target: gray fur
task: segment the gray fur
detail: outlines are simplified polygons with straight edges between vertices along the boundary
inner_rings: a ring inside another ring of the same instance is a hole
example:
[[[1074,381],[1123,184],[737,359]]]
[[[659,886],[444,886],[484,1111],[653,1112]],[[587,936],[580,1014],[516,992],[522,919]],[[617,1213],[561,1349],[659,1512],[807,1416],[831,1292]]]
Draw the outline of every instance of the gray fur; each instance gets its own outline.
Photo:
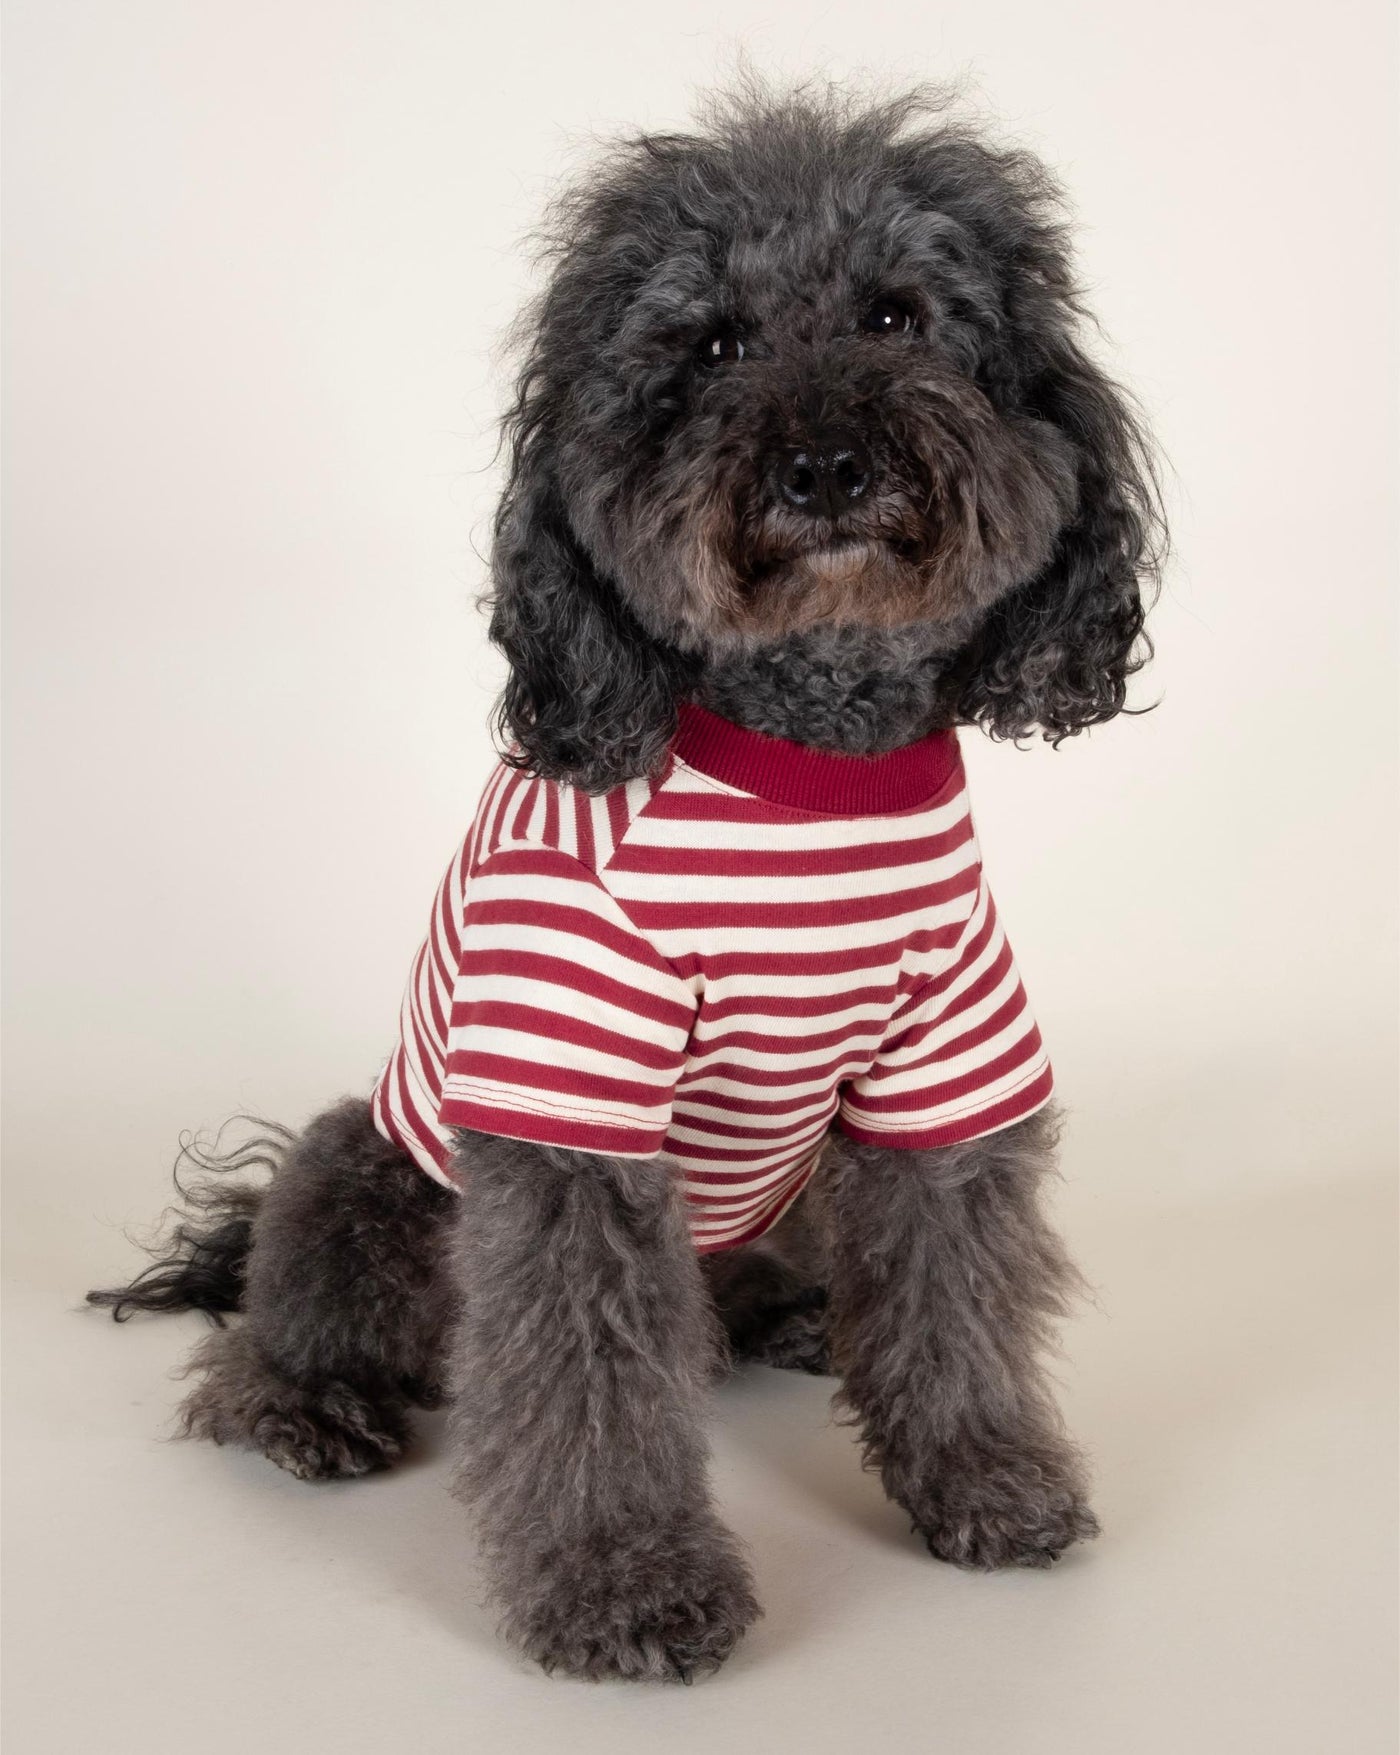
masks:
[[[551,281],[528,320],[493,560],[493,633],[511,666],[501,708],[512,763],[594,790],[658,768],[687,697],[757,730],[852,755],[896,748],[936,727],[978,724],[996,736],[1066,736],[1121,711],[1162,544],[1149,448],[1129,402],[1086,356],[1058,191],[1031,157],[987,145],[922,94],[865,107],[831,90],[717,101],[697,134],[633,140],[556,211]],[[833,1138],[808,1196],[759,1244],[698,1260],[675,1187],[658,1165],[460,1134],[460,1201],[378,1136],[364,1101],[348,1099],[288,1139],[213,1158],[161,1260],[125,1289],[92,1295],[114,1309],[244,1311],[200,1347],[183,1419],[190,1434],[254,1449],[306,1479],[361,1473],[393,1462],[408,1438],[408,1409],[452,1383],[456,1490],[473,1510],[505,1632],[546,1667],[589,1676],[688,1679],[720,1664],[758,1612],[745,1562],[713,1509],[705,1474],[704,1401],[727,1356],[841,1375],[840,1395],[873,1465],[934,1555],[968,1567],[1044,1565],[1097,1527],[1084,1499],[1084,1465],[1055,1411],[1041,1357],[1078,1281],[1039,1204],[1055,1136],[1047,1114],[962,1146],[905,1152]],[[773,459],[848,432],[871,468],[869,491],[825,502],[821,522],[774,488]],[[221,1176],[271,1153],[276,1173],[264,1192]],[[894,300],[910,321],[895,334],[870,329],[871,303]]]
[[[445,1265],[446,1220],[455,1199],[373,1129],[367,1101],[350,1098],[318,1117],[286,1150],[268,1187],[255,1201],[242,1294],[243,1323],[208,1336],[190,1363],[200,1380],[181,1408],[188,1435],[255,1449],[303,1479],[357,1475],[393,1462],[405,1446],[409,1404],[432,1406],[440,1399],[445,1332],[456,1299]],[[215,1181],[205,1209],[221,1194],[230,1203],[250,1204],[247,1186]]]
[[[1080,1278],[1042,1212],[1042,1185],[1054,1153],[1057,1126],[1054,1112],[1043,1110],[1013,1127],[957,1147],[899,1153],[843,1139],[834,1146],[823,1184],[832,1242],[831,1288],[834,1353],[843,1384],[839,1396],[860,1428],[866,1458],[936,1556],[970,1568],[1050,1565],[1071,1543],[1096,1535],[1098,1524],[1086,1505],[1084,1461],[1064,1430],[1041,1365],[1057,1318],[1066,1315]]]
[[[676,1183],[655,1163],[610,1159],[462,1132],[457,1137],[464,1190],[454,1252],[463,1308],[452,1359],[457,1490],[475,1513],[505,1632],[546,1668],[593,1676],[686,1680],[721,1663],[758,1610],[746,1564],[713,1510],[705,1474],[704,1404],[724,1340],[708,1299]]]
[[[716,1252],[701,1258],[708,1288],[727,1335],[733,1358],[825,1376],[831,1370],[828,1309],[829,1251],[823,1231],[814,1220],[814,1205],[809,1186],[775,1228],[748,1246]]]
[[[875,629],[852,625],[806,630],[743,655],[711,663],[703,672],[694,691],[698,700],[715,712],[750,729],[822,749],[853,754],[869,754],[898,748],[954,723],[948,696],[947,653],[944,633],[936,624],[918,623],[905,627]]]
[[[731,666],[760,678],[775,664],[813,687],[818,669],[842,681],[841,630],[920,630],[925,652],[915,696],[891,713],[881,744],[939,723],[979,724],[997,736],[1065,738],[1122,710],[1128,676],[1144,661],[1143,617],[1164,544],[1150,449],[1130,401],[1085,352],[1061,194],[1030,155],[998,148],[953,119],[938,93],[917,92],[872,105],[815,85],[786,95],[750,90],[711,105],[697,134],[633,139],[557,205],[545,238],[551,278],[521,329],[525,356],[507,426],[512,466],[495,527],[492,633],[511,661],[501,716],[519,762],[594,790],[655,769],[665,757],[681,695],[720,688],[729,701],[745,692],[706,677]],[[774,491],[774,462],[840,428],[874,460],[872,487],[844,512],[816,522]],[[907,332],[873,336],[862,323],[882,298],[907,308]],[[710,361],[708,338],[742,339],[744,357]]]

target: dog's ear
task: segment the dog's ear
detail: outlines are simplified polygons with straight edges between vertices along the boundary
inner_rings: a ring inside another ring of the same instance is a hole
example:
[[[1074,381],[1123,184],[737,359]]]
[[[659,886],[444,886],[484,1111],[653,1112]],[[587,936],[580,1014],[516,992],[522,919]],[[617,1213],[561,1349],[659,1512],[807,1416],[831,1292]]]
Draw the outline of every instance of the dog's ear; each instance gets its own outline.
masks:
[[[1023,390],[1023,407],[1062,431],[1075,446],[1078,470],[1078,507],[1044,570],[995,605],[967,658],[959,715],[999,738],[1020,738],[1037,730],[1055,742],[1114,716],[1124,708],[1127,680],[1152,654],[1143,626],[1163,557],[1165,534],[1150,443],[1128,397],[1093,364],[1066,330],[1039,345]]]
[[[610,584],[600,577],[570,527],[544,430],[527,417],[515,423],[509,480],[496,520],[492,560],[491,637],[508,658],[510,669],[497,716],[508,743],[504,759],[538,774],[596,792],[659,768],[676,728],[676,702],[689,674],[685,659],[647,634]]]

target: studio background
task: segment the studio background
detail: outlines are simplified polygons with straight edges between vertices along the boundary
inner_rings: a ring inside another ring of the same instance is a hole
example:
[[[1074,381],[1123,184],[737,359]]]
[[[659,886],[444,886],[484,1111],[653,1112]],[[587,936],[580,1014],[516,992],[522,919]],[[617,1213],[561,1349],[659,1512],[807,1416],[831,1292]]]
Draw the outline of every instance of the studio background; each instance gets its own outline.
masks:
[[[5,24],[7,784],[8,1730],[14,1755],[306,1749],[697,1750],[730,1745],[1023,1755],[1394,1749],[1394,878],[1393,17],[1385,4],[1038,5],[1025,0],[748,5],[317,3],[10,0]],[[1153,624],[1159,654],[1134,695],[1157,709],[1049,750],[964,740],[989,871],[1071,1114],[1057,1214],[1099,1295],[1066,1331],[1066,1409],[1096,1457],[1104,1538],[1048,1576],[969,1577],[929,1562],[827,1413],[828,1385],[752,1369],[719,1393],[714,1430],[720,1502],[752,1549],[767,1615],[719,1677],[684,1692],[547,1682],[493,1641],[463,1516],[447,1496],[439,1421],[412,1463],[385,1479],[314,1490],[247,1456],[162,1443],[196,1319],[111,1326],[78,1302],[134,1265],[122,1231],[155,1218],[178,1135],[247,1108],[294,1123],[370,1081],[392,1041],[406,969],[492,757],[485,723],[501,672],[477,611],[508,367],[492,350],[530,283],[524,233],[594,132],[684,125],[693,91],[725,73],[740,45],[762,71],[970,78],[973,103],[1049,159],[1073,193],[1088,298],[1165,448],[1176,553]]]

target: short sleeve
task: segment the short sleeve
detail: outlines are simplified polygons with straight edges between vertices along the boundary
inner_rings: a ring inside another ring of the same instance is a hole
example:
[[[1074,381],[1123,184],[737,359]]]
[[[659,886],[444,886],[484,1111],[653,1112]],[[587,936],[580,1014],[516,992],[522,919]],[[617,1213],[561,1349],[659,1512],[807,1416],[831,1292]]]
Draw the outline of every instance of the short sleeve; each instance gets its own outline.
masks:
[[[927,975],[895,1014],[871,1068],[845,1087],[838,1119],[841,1129],[858,1140],[904,1148],[936,1147],[966,1141],[1011,1125],[1043,1106],[1053,1092],[1050,1064],[986,882],[980,875],[976,901],[959,940],[944,965]]]
[[[508,1137],[616,1155],[647,1157],[661,1149],[695,1013],[695,999],[680,978],[650,945],[596,876],[572,856],[551,849],[517,845],[497,851],[467,879],[438,1120],[445,1127],[463,1127]]]

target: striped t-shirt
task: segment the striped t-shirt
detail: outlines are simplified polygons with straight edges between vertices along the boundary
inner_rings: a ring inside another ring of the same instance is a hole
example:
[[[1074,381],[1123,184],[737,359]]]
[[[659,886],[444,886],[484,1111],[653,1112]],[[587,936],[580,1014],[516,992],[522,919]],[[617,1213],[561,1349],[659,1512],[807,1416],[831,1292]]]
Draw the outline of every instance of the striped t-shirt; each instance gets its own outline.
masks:
[[[750,1241],[772,1226],[803,1188],[833,1123],[857,1139],[899,1147],[938,1147],[996,1131],[1037,1110],[1051,1095],[1051,1070],[983,876],[957,740],[947,731],[881,757],[828,754],[740,728],[696,706],[686,706],[665,771],[592,796],[502,765],[487,784],[470,833],[445,876],[402,1003],[401,1038],[373,1094],[375,1125],[448,1185],[452,1127],[600,1153],[661,1160],[682,1182],[697,1247],[704,1252]]]

